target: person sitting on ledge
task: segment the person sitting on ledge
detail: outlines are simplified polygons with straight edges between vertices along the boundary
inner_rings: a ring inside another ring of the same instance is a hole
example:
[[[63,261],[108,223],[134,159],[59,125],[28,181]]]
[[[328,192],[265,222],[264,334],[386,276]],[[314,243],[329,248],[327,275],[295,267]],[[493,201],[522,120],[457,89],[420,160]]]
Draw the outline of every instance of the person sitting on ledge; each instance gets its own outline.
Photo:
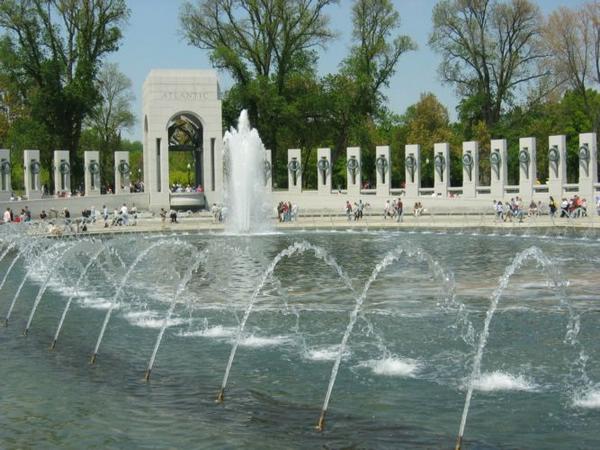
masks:
[[[413,213],[415,217],[418,217],[422,215],[425,210],[424,209],[421,203],[422,202],[416,202],[413,208]]]
[[[532,217],[533,216],[537,216],[538,214],[538,209],[537,205],[534,200],[532,200],[529,206],[528,216]]]

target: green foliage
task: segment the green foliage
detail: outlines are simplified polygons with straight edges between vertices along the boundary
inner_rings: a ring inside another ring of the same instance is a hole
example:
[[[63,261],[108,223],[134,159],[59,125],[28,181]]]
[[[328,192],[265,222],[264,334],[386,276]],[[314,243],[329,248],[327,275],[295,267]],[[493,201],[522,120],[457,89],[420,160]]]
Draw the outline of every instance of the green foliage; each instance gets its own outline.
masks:
[[[32,147],[41,149],[43,162],[51,159],[51,152],[56,149],[66,149],[70,151],[75,186],[79,184],[83,175],[82,164],[79,154],[79,144],[84,120],[91,112],[100,99],[97,87],[94,82],[106,54],[117,50],[122,35],[121,27],[130,15],[124,0],[90,0],[83,2],[72,0],[4,0],[0,5],[0,28],[4,33],[0,42],[0,78],[18,98],[19,104],[27,110],[27,121],[44,135],[38,135],[37,143]]]

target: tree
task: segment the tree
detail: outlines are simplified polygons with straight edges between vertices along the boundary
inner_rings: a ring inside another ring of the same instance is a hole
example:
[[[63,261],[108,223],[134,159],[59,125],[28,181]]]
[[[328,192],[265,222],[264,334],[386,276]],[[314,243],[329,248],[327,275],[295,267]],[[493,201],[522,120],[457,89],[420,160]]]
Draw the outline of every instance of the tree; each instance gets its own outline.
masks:
[[[504,108],[512,99],[516,89],[542,76],[538,70],[536,63],[547,55],[539,47],[539,26],[541,19],[538,7],[528,0],[512,0],[504,2],[497,0],[441,0],[433,9],[433,30],[429,39],[430,46],[443,55],[439,70],[442,81],[455,86],[459,94],[467,101],[461,104],[469,110],[463,112],[463,117],[468,117],[474,122],[482,119],[490,127],[497,123]]]
[[[433,151],[434,143],[455,141],[453,133],[450,125],[448,112],[446,107],[442,105],[434,94],[430,93],[423,93],[416,104],[409,106],[402,120],[407,128],[406,143],[411,144],[420,144],[421,148],[421,159],[423,169],[421,173],[422,181],[424,186],[433,186]],[[452,151],[456,152],[457,146],[451,146]]]
[[[97,104],[90,114],[86,123],[91,128],[95,130],[106,145],[105,149],[109,149],[108,145],[115,140],[118,135],[124,130],[129,129],[135,124],[135,117],[131,110],[131,103],[135,98],[131,90],[132,86],[131,80],[119,70],[117,63],[109,63],[102,68],[97,79],[97,88],[102,101]]]
[[[302,69],[306,62],[311,60],[310,50],[323,45],[334,36],[328,27],[328,20],[323,11],[328,5],[337,3],[339,0],[265,0],[261,1],[249,0],[199,0],[196,5],[187,2],[183,5],[180,16],[184,35],[190,44],[210,51],[213,64],[217,67],[228,71],[238,82],[245,84],[255,77],[266,77],[275,76],[279,90],[282,90],[286,77],[296,69]]]
[[[257,86],[268,87],[268,92],[276,94],[276,100],[291,100],[285,97],[285,85],[290,76],[294,74],[310,73],[314,70],[316,59],[315,49],[324,46],[334,35],[329,26],[325,10],[329,5],[337,4],[338,0],[199,0],[194,4],[186,2],[181,9],[180,20],[184,35],[189,44],[209,51],[213,65],[230,73],[237,83],[235,95],[236,101],[248,109],[251,121],[255,125],[264,119],[260,116],[268,116],[269,126],[260,132],[266,146],[272,150],[274,164],[277,160],[277,130],[282,124],[277,114],[263,108],[265,103],[272,104],[271,99],[265,99],[263,93],[256,90]],[[229,121],[225,127],[235,124]]]
[[[400,26],[400,17],[390,0],[357,0],[353,8],[353,38],[356,43],[351,49],[348,57],[343,61],[344,71],[357,80],[361,88],[359,107],[365,115],[375,115],[385,98],[382,92],[382,87],[388,87],[391,78],[395,73],[400,56],[408,51],[416,49],[416,45],[409,36],[395,34],[396,29]]]
[[[342,119],[333,155],[334,161],[343,153],[350,137],[354,145],[358,145],[362,148],[361,157],[362,172],[366,180],[372,181],[375,176],[375,146],[378,140],[377,123],[385,119],[387,112],[385,105],[386,98],[383,91],[396,71],[399,59],[405,52],[416,49],[415,43],[408,37],[397,33],[400,23],[400,17],[390,0],[356,0],[352,10],[353,34],[353,44],[348,55],[343,62],[340,77],[333,77],[330,81],[342,82],[343,90],[337,92],[335,101],[340,106],[350,107],[338,118]]]
[[[573,9],[562,7],[555,11],[548,17],[543,30],[543,43],[548,54],[554,55],[547,62],[554,86],[558,87],[560,91],[572,90],[582,97],[585,110],[592,122],[593,131],[598,131],[600,123],[600,111],[594,107],[595,103],[589,94],[590,88],[597,87],[600,82],[600,3],[595,1],[582,6],[578,9]]]
[[[96,84],[101,100],[92,110],[84,123],[98,138],[95,149],[99,150],[101,154],[102,167],[106,173],[112,173],[113,152],[119,148],[121,132],[132,127],[135,123],[135,117],[131,110],[131,103],[135,97],[131,90],[132,84],[130,79],[120,71],[116,63],[108,63],[100,70]]]
[[[4,0],[0,5],[0,27],[5,33],[0,43],[0,73],[17,86],[19,95],[30,110],[31,119],[39,123],[51,137],[54,148],[69,149],[75,180],[82,175],[81,165],[77,152],[84,120],[99,100],[98,90],[94,82],[105,55],[117,49],[122,35],[121,30],[129,15],[125,0]],[[44,161],[49,164],[52,148],[42,148]]]

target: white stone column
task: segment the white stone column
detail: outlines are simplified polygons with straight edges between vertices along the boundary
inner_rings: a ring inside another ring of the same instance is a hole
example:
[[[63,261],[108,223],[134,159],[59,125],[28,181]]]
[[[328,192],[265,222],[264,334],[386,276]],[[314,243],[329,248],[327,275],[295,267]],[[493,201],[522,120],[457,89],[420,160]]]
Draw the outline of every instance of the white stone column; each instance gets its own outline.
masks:
[[[519,152],[518,156],[519,164],[519,195],[523,200],[525,205],[529,205],[530,202],[533,196],[533,188],[537,179],[536,158],[536,138],[532,137],[527,138],[519,138]]]
[[[115,185],[115,194],[121,194],[130,192],[130,176],[131,170],[129,162],[129,151],[114,151],[114,163]]]
[[[598,182],[597,161],[597,138],[596,133],[584,133],[579,135],[579,196],[587,200],[589,210],[593,209],[592,207],[595,203],[595,189],[594,184]]]
[[[272,190],[272,150],[265,150],[264,169],[264,179],[266,190],[271,193]]]
[[[389,197],[391,184],[391,171],[390,146],[376,146],[376,161],[375,165],[376,169],[376,194],[379,196]]]
[[[410,144],[405,146],[405,192],[407,197],[414,198],[419,197],[419,191],[421,187],[420,162],[420,144]]]
[[[301,193],[302,189],[302,172],[301,153],[301,149],[288,149],[288,191],[291,193]]]
[[[11,176],[12,167],[11,163],[10,154],[10,150],[6,149],[0,149],[0,200],[6,200],[10,199],[12,191]]]
[[[331,148],[319,148],[317,151],[317,167],[318,193],[321,195],[330,195],[332,188],[332,171]]]
[[[463,184],[462,197],[470,199],[477,197],[477,188],[479,181],[479,146],[477,141],[469,141],[467,142],[463,142],[462,147],[462,168]]]
[[[69,158],[69,151],[65,150],[56,150],[54,153],[53,165],[54,185],[54,190],[55,196],[65,192],[70,194],[71,192],[70,178],[71,174],[71,168]]]
[[[170,197],[169,172],[169,143],[168,132],[166,131],[161,135],[160,158],[160,180],[161,192],[168,200]]]
[[[84,151],[84,178],[85,196],[96,196],[101,194],[100,160],[98,151]]]
[[[347,175],[347,194],[350,196],[356,197],[360,196],[361,186],[361,156],[360,147],[347,147],[347,159],[346,163]]]
[[[567,183],[567,170],[566,147],[566,135],[556,135],[554,136],[549,136],[549,145],[548,156],[549,166],[548,185],[549,195],[553,197],[555,201],[559,204],[563,195],[563,185]]]
[[[162,132],[154,131],[151,129],[148,136],[148,151],[143,155],[148,158],[144,175],[145,181],[145,190],[149,192],[150,208],[156,210],[163,207],[168,209],[170,200],[169,182],[168,173],[168,136],[166,131]]]
[[[450,149],[448,143],[434,143],[434,157],[433,161],[434,167],[434,192],[437,197],[446,198],[448,197],[448,193],[450,169]]]
[[[493,199],[500,200],[504,200],[505,188],[507,184],[507,157],[508,159],[507,142],[505,139],[498,139],[496,140],[491,140],[490,161],[491,170],[490,185],[490,191]]]
[[[26,195],[29,200],[40,199],[42,196],[42,190],[40,176],[41,166],[39,150],[24,150],[24,182]]]

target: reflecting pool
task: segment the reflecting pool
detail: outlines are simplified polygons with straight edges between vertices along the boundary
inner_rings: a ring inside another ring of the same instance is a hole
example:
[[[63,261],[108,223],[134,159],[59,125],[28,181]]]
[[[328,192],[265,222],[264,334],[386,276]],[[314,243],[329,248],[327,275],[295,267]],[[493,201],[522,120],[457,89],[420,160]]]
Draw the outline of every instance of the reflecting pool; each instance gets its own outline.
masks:
[[[513,448],[528,449],[600,448],[600,406],[600,236],[592,232],[573,232],[544,236],[542,230],[529,230],[527,235],[429,231],[313,231],[244,236],[216,234],[144,234],[97,238],[67,239],[35,238],[7,228],[0,231],[0,318],[8,316],[8,326],[0,329],[0,447],[77,448],[380,448],[409,449],[454,448],[469,385],[473,388],[462,448],[477,449]],[[481,355],[481,369],[471,378],[487,313],[490,332]],[[235,341],[238,345],[226,382],[224,402],[215,403]],[[315,430],[329,386],[332,390],[323,431]],[[494,316],[488,316],[493,295],[499,300]],[[330,382],[337,355],[341,356],[335,382]],[[149,367],[153,373],[148,382],[143,381]]]

